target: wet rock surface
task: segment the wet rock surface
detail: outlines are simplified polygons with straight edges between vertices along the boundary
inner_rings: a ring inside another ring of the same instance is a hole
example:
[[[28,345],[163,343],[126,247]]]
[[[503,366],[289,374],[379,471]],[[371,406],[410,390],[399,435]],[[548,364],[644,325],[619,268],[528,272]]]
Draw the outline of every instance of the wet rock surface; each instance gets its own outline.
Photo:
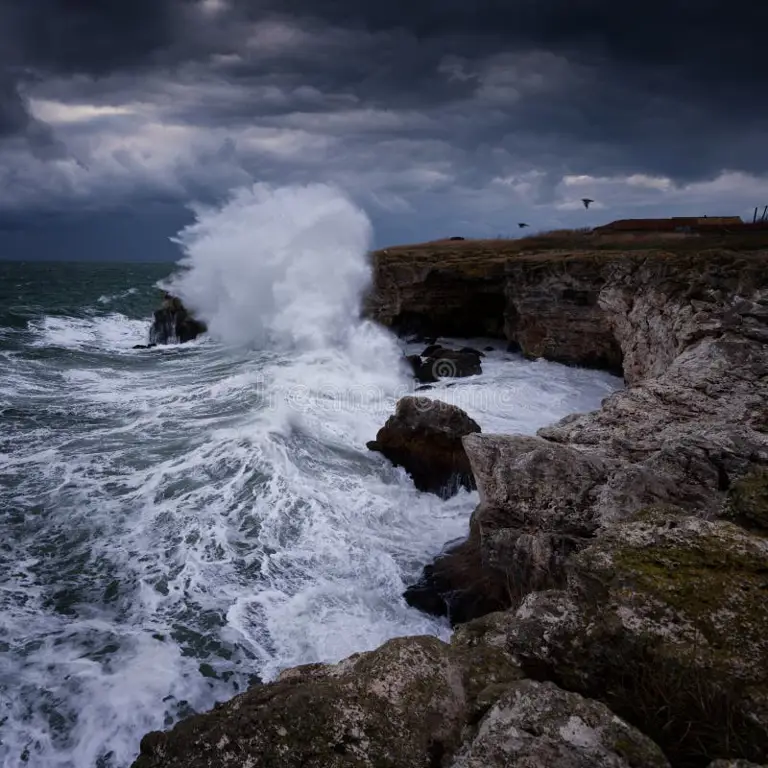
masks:
[[[482,374],[481,359],[485,354],[468,346],[458,350],[449,349],[438,344],[433,344],[426,347],[420,355],[410,355],[407,359],[412,368],[414,376],[420,383],[433,383],[446,378],[459,378]]]
[[[162,307],[154,312],[154,318],[150,331],[148,348],[160,344],[166,344],[183,343],[191,341],[207,331],[205,324],[196,319],[184,306],[181,300],[168,294],[164,295]]]
[[[375,440],[368,443],[368,449],[381,453],[397,466],[402,466],[412,477],[417,488],[447,497],[455,493],[459,487],[474,488],[474,482],[461,439],[464,435],[480,431],[480,426],[459,408],[442,402],[422,397],[408,397],[401,399],[397,404],[395,413],[378,432]]]
[[[484,434],[462,410],[420,398],[405,398],[370,447],[408,469],[418,487],[444,494],[457,484],[478,488],[480,502],[472,516],[468,537],[431,563],[406,599],[424,609],[447,616],[457,627],[449,650],[435,640],[407,638],[331,667],[300,668],[205,715],[182,722],[169,734],[150,734],[143,744],[139,768],[164,765],[424,766],[428,768],[631,766],[671,765],[675,768],[716,768],[768,763],[768,338],[768,253],[738,254],[719,251],[693,254],[645,253],[521,254],[510,260],[460,259],[445,263],[377,261],[377,289],[368,310],[388,326],[424,335],[486,335],[504,338],[528,356],[622,370],[629,387],[608,397],[597,412],[573,415],[530,436]]]

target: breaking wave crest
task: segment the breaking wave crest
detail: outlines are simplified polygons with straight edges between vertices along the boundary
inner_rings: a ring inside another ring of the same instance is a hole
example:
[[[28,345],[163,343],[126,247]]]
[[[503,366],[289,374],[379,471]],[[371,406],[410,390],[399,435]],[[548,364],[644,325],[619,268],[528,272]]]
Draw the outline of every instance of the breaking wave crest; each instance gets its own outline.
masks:
[[[12,327],[0,339],[0,506],[9,513],[0,518],[0,767],[123,768],[133,761],[142,735],[242,691],[256,677],[268,680],[287,665],[336,660],[399,635],[427,633],[448,637],[447,625],[410,609],[400,597],[404,588],[445,542],[463,535],[477,495],[463,492],[447,502],[416,491],[404,473],[364,447],[412,384],[400,369],[401,349],[391,335],[359,318],[359,300],[370,278],[367,254],[371,229],[365,214],[334,189],[322,186],[274,189],[261,185],[238,192],[220,208],[198,209],[196,222],[178,235],[185,257],[166,284],[211,325],[211,339],[177,347],[132,350],[148,327],[147,310],[131,315],[143,292],[123,298],[126,313],[74,317],[42,311],[23,328]],[[431,394],[464,406],[485,430],[530,432],[571,412],[591,408],[621,383],[604,374],[527,361],[501,351],[488,354],[482,375],[441,385]],[[115,296],[137,285],[135,268],[120,286],[81,281],[92,292],[78,300],[98,308],[100,296]]]

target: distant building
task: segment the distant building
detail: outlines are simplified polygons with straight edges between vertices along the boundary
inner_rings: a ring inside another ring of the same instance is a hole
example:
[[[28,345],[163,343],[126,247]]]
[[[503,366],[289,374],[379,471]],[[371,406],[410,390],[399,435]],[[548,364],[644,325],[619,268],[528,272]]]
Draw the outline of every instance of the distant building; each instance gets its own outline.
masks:
[[[602,226],[594,228],[594,233],[612,233],[616,232],[631,233],[676,232],[684,233],[697,231],[701,229],[718,228],[740,226],[744,224],[740,216],[718,216],[716,217],[676,217],[657,219],[630,219],[618,220]]]

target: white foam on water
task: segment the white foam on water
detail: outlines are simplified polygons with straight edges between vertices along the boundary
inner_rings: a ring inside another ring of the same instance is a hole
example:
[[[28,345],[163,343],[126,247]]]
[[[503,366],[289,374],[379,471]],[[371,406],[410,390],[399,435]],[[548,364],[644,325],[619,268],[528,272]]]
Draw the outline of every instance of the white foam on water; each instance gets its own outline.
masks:
[[[210,326],[214,341],[125,354],[148,330],[119,315],[84,319],[48,318],[34,326],[35,354],[63,349],[63,356],[17,363],[14,387],[0,388],[2,406],[22,411],[29,426],[0,437],[0,502],[9,511],[0,549],[0,738],[0,767],[17,768],[26,754],[26,765],[59,768],[121,768],[132,763],[144,732],[165,727],[191,709],[205,709],[245,688],[253,673],[270,680],[285,666],[316,661],[335,661],[399,635],[428,633],[448,638],[448,625],[407,607],[401,592],[446,542],[464,536],[477,494],[464,492],[447,501],[416,491],[404,473],[365,448],[401,397],[415,388],[400,366],[401,348],[387,332],[357,318],[360,296],[370,279],[366,254],[371,228],[365,215],[336,190],[321,186],[275,189],[259,186],[239,192],[220,209],[198,210],[196,223],[179,235],[185,251],[183,271],[169,283]],[[621,383],[603,374],[526,361],[500,351],[485,357],[481,376],[441,383],[426,395],[457,402],[487,430],[530,432],[569,413],[593,408]],[[70,352],[83,357],[73,366]]]
[[[98,298],[98,302],[102,304],[108,304],[115,300],[128,297],[137,293],[137,289],[133,287],[121,292],[116,294],[108,295],[102,295]]]
[[[121,349],[130,349],[132,345],[146,343],[147,335],[147,325],[145,321],[130,319],[119,313],[112,313],[104,316],[86,317],[47,316],[38,321],[33,321],[29,324],[36,337],[30,344],[37,347],[58,347],[68,349],[86,350],[95,348],[113,351]]]

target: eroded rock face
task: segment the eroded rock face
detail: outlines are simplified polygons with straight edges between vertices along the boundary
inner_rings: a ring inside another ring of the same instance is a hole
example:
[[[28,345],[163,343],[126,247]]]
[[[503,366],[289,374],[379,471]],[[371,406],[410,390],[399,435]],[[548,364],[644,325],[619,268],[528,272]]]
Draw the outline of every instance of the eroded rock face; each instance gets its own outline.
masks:
[[[380,452],[397,466],[403,466],[412,477],[418,489],[433,492],[445,497],[452,495],[459,487],[474,488],[474,482],[461,439],[465,435],[480,431],[479,425],[460,409],[447,403],[426,398],[409,396],[401,399],[397,404],[395,413],[378,432],[376,439],[368,444],[369,449]]]
[[[463,442],[482,501],[471,521],[480,552],[477,557],[492,573],[486,579],[503,579],[511,583],[510,596],[563,585],[565,559],[618,522],[651,505],[670,504],[707,519],[728,512],[756,527],[765,526],[764,466],[768,466],[768,436],[761,425],[763,403],[768,402],[768,346],[730,334],[716,340],[705,338],[683,351],[664,374],[609,396],[597,412],[572,416],[539,431],[538,436],[468,435]]]
[[[581,333],[599,321],[598,341],[607,327],[620,347],[628,388],[607,398],[598,412],[573,415],[531,437],[472,434],[463,440],[480,495],[464,550],[471,551],[476,583],[508,584],[507,601],[514,611],[475,621],[458,631],[514,653],[527,672],[603,702],[663,745],[675,766],[703,768],[716,757],[765,761],[768,736],[767,626],[765,524],[768,517],[768,277],[764,255],[745,259],[717,253],[698,264],[692,258],[595,260],[597,297],[584,297]],[[557,305],[533,318],[534,308],[557,293],[555,287],[589,273],[545,260],[507,287],[516,302],[515,332],[524,351],[562,360],[558,345],[572,342],[558,327]],[[450,589],[462,588],[457,576]],[[525,269],[516,260],[509,269]]]
[[[504,327],[506,338],[528,357],[542,357],[559,362],[609,370],[618,373],[622,373],[622,351],[609,315],[601,304],[601,295],[609,279],[612,265],[616,260],[615,254],[568,254],[553,258],[551,254],[525,257],[509,261],[506,268]]]
[[[166,294],[161,308],[155,311],[153,324],[150,329],[149,340],[149,345],[163,344],[184,343],[192,340],[207,330],[205,324],[194,318],[184,306],[180,299]]]
[[[648,768],[668,768],[669,764],[659,748],[649,739],[617,717],[602,704],[562,690],[553,684],[523,680],[511,685],[489,710],[480,723],[477,735],[464,746],[449,768],[629,768],[633,766]]]
[[[768,756],[768,610],[764,601],[768,585],[768,541],[728,522],[703,520],[668,506],[643,510],[630,520],[615,525],[569,561],[567,589],[531,593],[514,613],[497,613],[461,629],[462,642],[507,649],[527,672],[601,700],[665,748],[674,765],[703,767],[714,757],[744,757],[763,762]]]
[[[147,736],[137,767],[250,765],[423,767],[665,765],[654,745],[610,715],[606,707],[660,745],[675,768],[706,768],[714,759],[768,761],[767,542],[765,535],[765,477],[768,455],[768,256],[717,254],[559,254],[558,258],[521,255],[512,260],[457,259],[442,265],[415,260],[380,265],[372,312],[386,324],[423,333],[504,335],[527,355],[605,367],[622,364],[628,388],[607,398],[599,412],[573,415],[531,437],[483,435],[467,415],[446,405],[407,397],[371,446],[410,470],[420,488],[446,493],[446,477],[476,478],[481,502],[472,517],[468,540],[431,565],[431,590],[422,597],[459,623],[496,608],[508,608],[459,625],[449,650],[435,639],[405,638],[336,665],[301,667],[167,733]]]
[[[368,298],[366,310],[368,315],[403,335],[416,334],[422,337],[504,337],[505,280],[505,260],[492,261],[470,250],[460,253],[451,258],[413,258],[407,253],[391,254],[386,250],[373,253],[374,290]]]
[[[494,649],[468,649],[451,647],[430,636],[392,640],[373,652],[355,655],[337,665],[310,665],[287,670],[273,683],[257,686],[207,714],[185,720],[168,733],[150,733],[142,739],[140,755],[133,768],[275,768],[369,768],[375,766],[398,768],[434,768],[459,747],[463,729],[478,719],[521,674],[504,653]]]

